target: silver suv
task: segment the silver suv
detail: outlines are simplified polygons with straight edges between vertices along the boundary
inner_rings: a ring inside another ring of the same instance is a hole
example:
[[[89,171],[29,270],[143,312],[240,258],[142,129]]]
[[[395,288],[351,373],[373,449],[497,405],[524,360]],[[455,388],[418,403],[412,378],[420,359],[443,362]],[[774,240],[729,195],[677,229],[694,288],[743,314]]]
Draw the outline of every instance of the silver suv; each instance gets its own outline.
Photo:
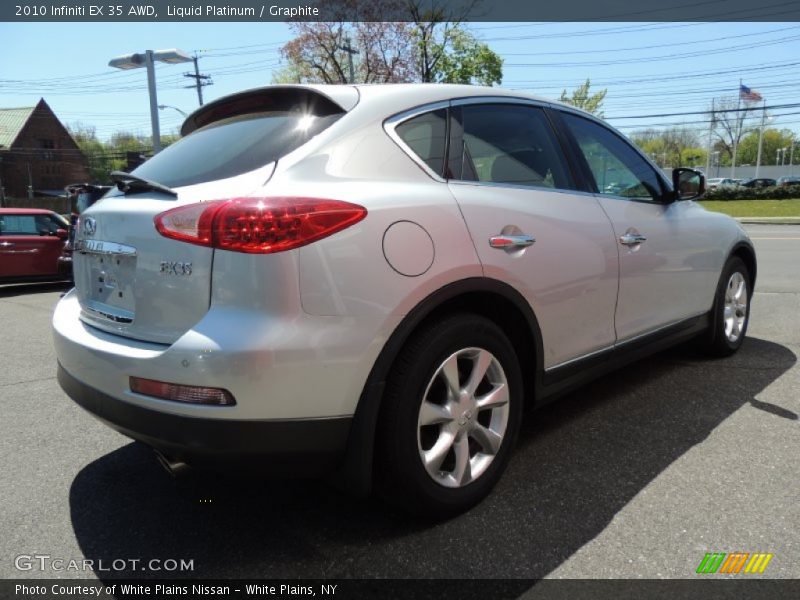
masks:
[[[701,173],[676,168],[671,182],[639,150],[602,121],[568,106],[511,91],[450,85],[393,85],[389,86],[271,86],[229,96],[198,109],[183,124],[183,138],[130,173],[116,173],[117,188],[81,215],[74,258],[75,288],[60,301],[52,318],[61,387],[80,405],[117,430],[156,449],[168,464],[217,468],[250,463],[293,473],[326,474],[357,494],[376,489],[403,506],[431,515],[464,510],[488,494],[507,464],[525,405],[540,405],[609,370],[693,337],[712,354],[727,355],[739,349],[745,334],[757,265],[752,244],[735,220],[706,210],[692,200],[704,191]]]

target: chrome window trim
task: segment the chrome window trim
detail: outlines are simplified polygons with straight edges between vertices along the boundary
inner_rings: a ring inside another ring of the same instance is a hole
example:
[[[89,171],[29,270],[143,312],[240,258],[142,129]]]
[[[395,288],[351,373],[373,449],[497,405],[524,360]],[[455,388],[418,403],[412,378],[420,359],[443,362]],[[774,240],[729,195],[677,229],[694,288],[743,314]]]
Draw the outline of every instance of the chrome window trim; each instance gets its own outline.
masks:
[[[451,100],[451,106],[457,106],[479,104],[514,104],[534,106],[542,108],[552,107],[551,103],[546,101],[514,96],[469,96],[471,97],[455,98]]]
[[[600,195],[592,192],[567,188],[562,188],[517,184],[498,182],[478,181],[455,179],[450,179],[445,182],[449,185],[462,185],[509,189],[516,189],[535,192],[540,191],[573,195],[579,195],[596,198]]]

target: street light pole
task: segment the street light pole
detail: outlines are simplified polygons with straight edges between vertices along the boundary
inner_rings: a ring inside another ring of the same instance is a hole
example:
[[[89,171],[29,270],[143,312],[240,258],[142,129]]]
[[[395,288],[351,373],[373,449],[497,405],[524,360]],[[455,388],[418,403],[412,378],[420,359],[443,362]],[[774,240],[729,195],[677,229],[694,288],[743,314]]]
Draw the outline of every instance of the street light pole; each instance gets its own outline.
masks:
[[[145,67],[147,71],[147,75],[152,134],[153,154],[158,153],[161,149],[160,131],[154,62],[158,61],[173,64],[187,62],[191,62],[192,58],[184,52],[178,49],[168,49],[166,50],[147,50],[143,53],[130,54],[114,58],[108,62],[110,67],[118,68],[124,70]]]
[[[153,153],[156,154],[161,151],[160,126],[158,112],[158,107],[156,87],[154,62],[152,50],[146,50],[145,54],[146,58],[146,64],[148,85],[151,121],[152,133]]]

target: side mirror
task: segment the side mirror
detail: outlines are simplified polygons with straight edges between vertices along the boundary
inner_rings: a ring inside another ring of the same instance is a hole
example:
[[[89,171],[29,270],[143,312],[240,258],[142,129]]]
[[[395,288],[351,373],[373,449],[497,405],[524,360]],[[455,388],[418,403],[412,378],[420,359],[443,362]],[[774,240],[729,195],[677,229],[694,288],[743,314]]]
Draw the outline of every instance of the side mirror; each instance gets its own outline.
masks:
[[[706,190],[705,185],[705,177],[701,172],[693,169],[685,168],[674,168],[672,174],[674,195],[674,199],[679,200],[693,200],[702,197]]]
[[[56,230],[55,234],[59,239],[64,240],[68,238],[68,230],[60,228]]]

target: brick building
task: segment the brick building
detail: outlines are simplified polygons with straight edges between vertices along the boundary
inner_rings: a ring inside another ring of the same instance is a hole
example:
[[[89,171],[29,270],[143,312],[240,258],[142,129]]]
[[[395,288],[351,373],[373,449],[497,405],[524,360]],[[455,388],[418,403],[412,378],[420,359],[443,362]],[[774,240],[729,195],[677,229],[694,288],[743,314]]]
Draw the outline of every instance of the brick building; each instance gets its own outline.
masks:
[[[45,101],[41,99],[35,107],[0,109],[0,186],[8,197],[25,198],[28,194],[28,187],[32,186],[34,195],[46,195],[58,190],[71,183],[89,181],[88,160]]]

